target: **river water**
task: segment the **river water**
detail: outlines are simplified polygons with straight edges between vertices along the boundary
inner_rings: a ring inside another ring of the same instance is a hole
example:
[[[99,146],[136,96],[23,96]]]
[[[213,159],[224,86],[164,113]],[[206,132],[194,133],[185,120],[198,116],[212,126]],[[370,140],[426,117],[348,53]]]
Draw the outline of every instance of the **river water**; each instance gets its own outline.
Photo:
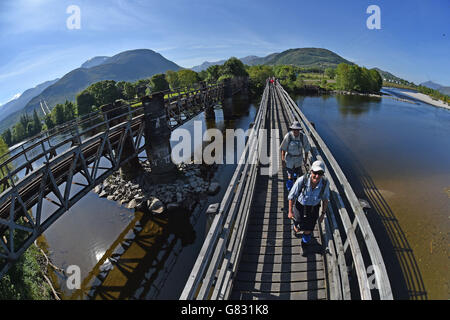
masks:
[[[316,124],[316,129],[325,142],[340,165],[359,198],[363,198],[369,201],[371,205],[368,216],[386,263],[396,298],[409,299],[449,299],[449,248],[450,212],[450,110],[439,108],[414,100],[413,104],[389,98],[399,93],[395,88],[383,91],[391,95],[381,98],[342,95],[306,97],[297,97],[296,101],[308,119]]]
[[[358,197],[368,200],[372,207],[368,212],[368,217],[378,241],[391,279],[395,298],[408,299],[449,299],[448,241],[450,201],[450,111],[438,108],[416,101],[409,103],[387,97],[375,98],[359,96],[331,95],[327,96],[303,96],[294,98],[309,120],[314,122],[319,133],[328,146],[352,185]],[[203,243],[206,221],[204,213],[208,204],[220,201],[236,165],[219,165],[214,179],[221,183],[221,191],[215,196],[205,198],[193,212],[172,212],[162,217],[152,218],[124,207],[90,192],[51,226],[44,234],[53,262],[64,269],[72,265],[80,267],[82,279],[82,291],[69,289],[63,276],[58,281],[64,299],[178,299]],[[242,97],[233,99],[233,120],[225,121],[222,109],[215,110],[217,120],[206,122],[203,113],[194,119],[202,122],[203,129],[215,127],[223,131],[228,128],[240,128],[246,130],[256,115],[257,105]],[[122,272],[115,276],[111,269],[112,262]],[[182,127],[193,133],[193,120]],[[397,93],[394,88],[386,92],[392,96]]]

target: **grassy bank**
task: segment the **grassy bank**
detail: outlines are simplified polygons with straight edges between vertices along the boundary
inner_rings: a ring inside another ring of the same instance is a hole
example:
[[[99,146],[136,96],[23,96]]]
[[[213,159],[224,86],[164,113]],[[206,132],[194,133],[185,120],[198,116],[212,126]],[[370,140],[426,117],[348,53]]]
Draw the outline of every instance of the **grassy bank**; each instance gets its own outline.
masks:
[[[45,264],[45,258],[39,249],[33,243],[26,251],[17,262],[0,281],[0,300],[52,300],[53,298],[50,287],[45,280],[43,275],[47,272]]]

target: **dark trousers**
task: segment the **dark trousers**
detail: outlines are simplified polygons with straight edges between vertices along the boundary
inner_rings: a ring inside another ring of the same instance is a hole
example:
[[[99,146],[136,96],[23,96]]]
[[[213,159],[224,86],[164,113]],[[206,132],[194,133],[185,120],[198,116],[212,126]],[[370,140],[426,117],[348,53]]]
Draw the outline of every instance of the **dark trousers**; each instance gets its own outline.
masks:
[[[317,220],[319,216],[320,203],[315,206],[303,206],[300,202],[296,201],[294,207],[294,224],[297,229],[304,231],[313,231]]]
[[[289,168],[286,167],[286,172],[287,170],[288,176],[294,177],[293,176],[295,172],[297,174],[297,178],[299,178],[302,172],[302,168],[301,167]]]

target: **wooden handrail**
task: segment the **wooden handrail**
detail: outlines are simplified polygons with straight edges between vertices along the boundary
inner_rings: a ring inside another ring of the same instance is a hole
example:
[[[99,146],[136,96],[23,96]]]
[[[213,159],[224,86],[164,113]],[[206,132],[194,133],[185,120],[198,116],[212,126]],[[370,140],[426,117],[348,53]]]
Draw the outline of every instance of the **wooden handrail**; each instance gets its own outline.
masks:
[[[290,104],[291,109],[296,115],[296,119],[303,124],[309,133],[311,138],[316,142],[317,149],[323,156],[322,160],[326,160],[339,182],[339,186],[343,191],[353,211],[356,220],[352,223],[345,211],[339,211],[341,220],[347,234],[347,240],[353,255],[356,270],[359,280],[360,291],[361,297],[370,299],[370,288],[367,278],[367,270],[364,264],[356,237],[355,232],[356,227],[360,228],[372,265],[375,271],[375,276],[377,281],[376,285],[381,299],[393,299],[392,291],[383,258],[375,237],[368,221],[356,196],[347,179],[328,148],[317,132],[305,116],[281,86],[280,86],[287,100]],[[332,192],[339,200],[340,194],[337,192]],[[343,204],[341,199],[338,207],[342,208]]]

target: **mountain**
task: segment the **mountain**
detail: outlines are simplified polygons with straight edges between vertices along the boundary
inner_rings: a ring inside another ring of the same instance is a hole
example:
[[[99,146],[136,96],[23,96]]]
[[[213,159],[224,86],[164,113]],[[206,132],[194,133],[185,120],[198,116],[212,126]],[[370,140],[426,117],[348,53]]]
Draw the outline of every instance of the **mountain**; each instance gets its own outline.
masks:
[[[290,49],[278,54],[273,54],[268,56],[264,58],[264,62],[261,64],[274,65],[295,65],[301,67],[322,67],[320,68],[335,67],[341,63],[353,64],[353,63],[341,57],[335,53],[329,50],[320,48],[300,48],[298,49]]]
[[[81,68],[89,68],[97,66],[102,64],[111,57],[103,56],[98,56],[88,60],[81,65]]]
[[[428,82],[421,83],[420,85],[436,90],[442,93],[443,94],[450,95],[450,86],[443,86],[439,84],[435,83],[431,81],[426,81]]]
[[[168,70],[178,71],[181,67],[154,51],[146,49],[139,49],[122,52],[114,56],[103,59],[105,57],[97,57],[87,61],[88,64],[84,63],[85,66],[93,62],[95,65],[88,68],[77,68],[68,73],[27,102],[24,108],[8,116],[0,122],[0,132],[17,122],[23,112],[31,113],[35,109],[40,109],[40,100],[44,98],[51,109],[58,103],[64,103],[65,100],[74,101],[77,94],[93,83],[104,80],[127,81],[131,82],[150,77],[155,74],[160,73],[164,73]],[[96,62],[101,64],[95,66]]]
[[[25,106],[31,99],[40,94],[47,88],[57,82],[60,79],[54,79],[56,80],[47,81],[38,85],[34,88],[28,89],[22,93],[19,97],[1,106],[0,107],[0,120],[4,119],[11,114],[24,108]]]
[[[195,71],[196,72],[200,72],[207,69],[209,67],[213,65],[221,65],[227,60],[219,60],[221,61],[211,62],[205,61],[200,65],[192,67],[191,70]]]
[[[308,68],[313,67],[325,68],[330,67],[335,67],[340,63],[354,64],[353,63],[341,57],[335,53],[329,50],[320,48],[299,48],[295,49],[291,49],[278,53],[272,53],[265,57],[249,56],[240,59],[243,63],[251,66],[264,64],[267,65],[278,65],[282,64],[291,65]],[[197,72],[207,69],[211,65],[222,65],[227,60],[222,60],[215,62],[206,62],[198,66],[191,68],[193,70]]]
[[[126,51],[104,60],[102,64],[86,68],[78,68],[66,74],[54,84],[45,89],[40,95],[32,99],[25,107],[25,111],[29,112],[38,107],[40,99],[45,99],[51,108],[58,103],[63,103],[66,99],[74,101],[77,94],[92,84],[99,81],[105,80],[126,81],[133,82],[137,80],[150,77],[155,74],[159,73],[163,73],[169,70],[179,70],[180,66],[168,60],[158,53],[147,49]]]

